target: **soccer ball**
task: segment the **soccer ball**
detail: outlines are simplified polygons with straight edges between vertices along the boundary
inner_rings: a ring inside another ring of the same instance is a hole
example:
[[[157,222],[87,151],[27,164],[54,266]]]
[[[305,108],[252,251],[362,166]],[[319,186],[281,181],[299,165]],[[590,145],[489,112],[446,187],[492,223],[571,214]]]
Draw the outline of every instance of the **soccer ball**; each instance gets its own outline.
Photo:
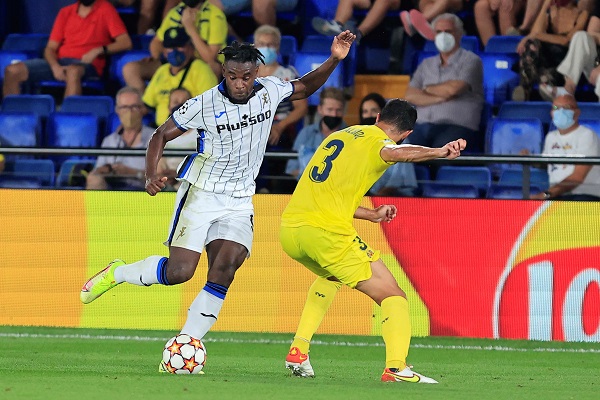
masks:
[[[204,366],[206,361],[206,349],[201,340],[194,338],[186,334],[180,334],[168,340],[164,347],[163,354],[163,361],[166,369],[169,373],[178,374],[196,374],[200,373]]]

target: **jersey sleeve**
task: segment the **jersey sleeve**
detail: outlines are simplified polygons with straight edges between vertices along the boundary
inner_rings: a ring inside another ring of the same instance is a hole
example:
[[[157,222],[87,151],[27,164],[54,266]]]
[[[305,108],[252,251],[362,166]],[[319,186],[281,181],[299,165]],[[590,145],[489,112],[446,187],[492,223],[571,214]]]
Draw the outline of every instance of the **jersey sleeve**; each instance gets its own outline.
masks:
[[[177,127],[184,132],[190,129],[205,129],[202,112],[202,105],[203,103],[202,99],[204,94],[188,100],[177,110],[173,114],[173,120]]]
[[[277,98],[278,100],[278,104],[288,99],[294,92],[294,87],[292,83],[277,77],[269,76],[270,77],[261,78],[270,82],[276,91]]]

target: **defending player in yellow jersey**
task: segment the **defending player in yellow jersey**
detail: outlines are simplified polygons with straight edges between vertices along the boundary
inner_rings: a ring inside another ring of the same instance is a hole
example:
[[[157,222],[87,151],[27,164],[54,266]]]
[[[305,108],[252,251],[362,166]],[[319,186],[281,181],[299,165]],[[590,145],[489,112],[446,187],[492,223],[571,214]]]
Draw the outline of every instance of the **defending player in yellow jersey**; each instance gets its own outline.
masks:
[[[396,217],[396,206],[384,205],[372,210],[359,206],[362,198],[388,167],[397,162],[419,162],[440,158],[455,159],[466,146],[466,140],[458,139],[438,148],[399,144],[411,133],[417,117],[417,110],[405,100],[395,99],[389,101],[378,116],[375,125],[352,126],[332,134],[325,139],[308,164],[282,217],[280,238],[284,251],[319,276],[310,288],[297,331],[286,360],[286,365],[296,376],[315,377],[308,355],[310,341],[342,283],[363,292],[382,307],[382,335],[386,345],[386,364],[381,381],[437,383],[435,379],[413,372],[406,362],[411,336],[411,328],[406,295],[399,286],[391,273],[379,258],[379,252],[372,249],[359,238],[352,222],[354,218],[376,222],[388,222]]]

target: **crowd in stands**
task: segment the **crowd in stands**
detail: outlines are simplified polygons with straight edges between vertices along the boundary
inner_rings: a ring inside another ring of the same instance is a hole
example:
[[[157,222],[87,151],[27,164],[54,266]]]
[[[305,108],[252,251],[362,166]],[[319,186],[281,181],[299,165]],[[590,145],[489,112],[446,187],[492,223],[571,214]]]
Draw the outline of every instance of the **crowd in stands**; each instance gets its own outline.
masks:
[[[0,53],[3,104],[0,108],[0,147],[16,145],[1,123],[12,112],[3,103],[14,96],[51,94],[56,104],[49,114],[62,112],[60,103],[72,96],[111,96],[115,107],[98,120],[100,136],[93,147],[145,149],[154,128],[162,124],[182,103],[217,85],[223,79],[220,50],[233,40],[252,41],[261,52],[265,62],[259,66],[259,76],[275,76],[287,81],[298,78],[302,56],[328,53],[331,37],[347,29],[357,35],[354,53],[339,66],[339,78],[331,79],[312,98],[280,104],[268,143],[267,152],[298,152],[292,159],[266,158],[256,185],[259,192],[290,192],[316,148],[327,135],[344,128],[355,73],[389,73],[382,66],[399,59],[410,82],[405,93],[397,93],[416,106],[419,119],[405,143],[437,147],[457,138],[467,139],[467,154],[505,154],[554,153],[555,146],[572,149],[580,142],[588,146],[580,154],[600,156],[599,142],[588,134],[600,125],[600,112],[596,118],[582,115],[578,103],[597,103],[600,96],[600,2],[589,0],[422,0],[418,1],[380,0],[300,1],[294,0],[75,0],[58,11],[42,51],[36,54],[10,48],[8,35]],[[101,156],[83,172],[87,189],[144,190],[143,157]],[[369,193],[378,196],[414,196],[430,193],[438,176],[440,164],[427,166],[400,163],[389,169]],[[556,197],[579,193],[575,182],[591,188],[597,167],[564,166],[574,175],[553,173],[558,166],[541,166],[549,172],[549,182],[532,186],[533,198]],[[360,102],[359,124],[373,125],[386,100],[375,86]],[[513,101],[546,107],[539,115],[514,122],[514,116],[502,114],[502,108]],[[36,116],[37,147],[49,146],[43,132],[56,128],[50,114]],[[169,178],[168,187],[177,188],[176,171],[181,157],[165,157],[158,166]],[[197,133],[192,130],[166,148],[193,150],[198,144]],[[15,155],[0,155],[0,178],[14,172]],[[528,146],[513,138],[522,130],[541,132]],[[492,185],[500,184],[502,172],[516,167],[489,168]],[[137,17],[126,25],[122,17],[126,9]],[[494,144],[499,136],[505,141],[500,152]],[[469,193],[459,190],[450,195],[467,198]],[[570,125],[560,125],[566,111]],[[250,36],[240,35],[252,27]],[[548,148],[548,137],[556,141]],[[571,187],[559,184],[566,179]],[[243,18],[244,24],[231,24]],[[596,195],[595,189],[583,194]],[[298,18],[287,19],[290,12]],[[488,196],[480,191],[475,197]]]

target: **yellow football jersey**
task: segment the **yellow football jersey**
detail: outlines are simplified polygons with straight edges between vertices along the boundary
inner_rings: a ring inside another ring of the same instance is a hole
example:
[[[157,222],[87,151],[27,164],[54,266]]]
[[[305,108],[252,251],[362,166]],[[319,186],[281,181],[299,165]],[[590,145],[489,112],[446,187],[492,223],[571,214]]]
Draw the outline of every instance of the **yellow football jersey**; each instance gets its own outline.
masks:
[[[321,144],[309,162],[300,179],[289,203],[282,216],[282,225],[290,227],[308,225],[322,228],[331,232],[342,234],[353,234],[354,230],[352,225],[354,213],[360,204],[364,195],[392,163],[387,163],[381,157],[380,152],[384,146],[396,144],[381,129],[374,125],[360,125],[349,127],[328,136]]]
[[[228,27],[226,17],[223,11],[208,1],[206,1],[196,15],[195,22],[200,37],[209,45],[218,45],[222,48],[226,46]],[[183,9],[187,6],[182,2],[175,7],[169,10],[156,32],[156,36],[162,41],[164,41],[164,35],[167,29],[175,27],[176,28],[182,27],[181,21]],[[223,56],[219,56],[219,61],[224,62]]]

